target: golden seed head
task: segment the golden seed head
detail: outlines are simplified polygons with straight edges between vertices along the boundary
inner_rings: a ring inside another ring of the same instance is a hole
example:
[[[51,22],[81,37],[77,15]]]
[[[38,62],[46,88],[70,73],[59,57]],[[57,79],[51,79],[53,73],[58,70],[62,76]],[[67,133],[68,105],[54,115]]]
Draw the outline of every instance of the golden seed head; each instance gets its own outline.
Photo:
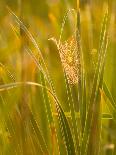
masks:
[[[67,77],[69,84],[74,84],[78,83],[79,79],[79,70],[80,62],[79,57],[80,59],[78,52],[78,45],[75,37],[73,35],[72,37],[63,43],[60,43],[59,50],[61,60],[62,64],[63,67]]]

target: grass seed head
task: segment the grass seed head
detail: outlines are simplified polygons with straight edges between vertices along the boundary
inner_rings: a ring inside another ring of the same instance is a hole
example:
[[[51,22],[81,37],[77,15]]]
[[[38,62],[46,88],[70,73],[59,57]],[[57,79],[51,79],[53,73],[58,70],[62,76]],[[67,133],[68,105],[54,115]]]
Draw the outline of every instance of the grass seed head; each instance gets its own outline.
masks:
[[[78,44],[75,37],[73,36],[67,40],[63,43],[60,43],[58,47],[59,47],[59,52],[63,68],[66,74],[69,84],[74,84],[78,83],[79,79],[79,70],[80,62],[79,60],[80,56],[79,58],[78,48]]]

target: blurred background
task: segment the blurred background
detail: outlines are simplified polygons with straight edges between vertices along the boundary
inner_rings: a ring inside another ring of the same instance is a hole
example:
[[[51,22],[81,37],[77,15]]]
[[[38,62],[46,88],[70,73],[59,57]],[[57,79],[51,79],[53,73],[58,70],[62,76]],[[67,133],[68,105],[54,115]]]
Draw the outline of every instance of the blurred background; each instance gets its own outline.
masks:
[[[32,81],[39,82],[39,77],[38,70],[35,64],[29,54],[25,51],[25,46],[29,46],[32,50],[39,61],[39,56],[36,50],[25,35],[20,29],[20,27],[13,19],[11,15],[8,10],[9,8],[18,16],[34,37],[41,51],[53,80],[57,95],[62,102],[64,110],[68,111],[68,107],[66,105],[66,93],[64,85],[63,73],[62,69],[59,55],[57,47],[49,38],[55,37],[58,40],[60,36],[61,28],[64,16],[69,9],[77,9],[77,0],[0,0],[0,84],[8,83],[16,81]],[[107,57],[104,78],[116,102],[116,61],[116,0],[80,0],[81,28],[82,45],[84,54],[86,73],[89,82],[87,84],[89,94],[89,87],[91,87],[92,70],[91,61],[91,52],[95,60],[97,56],[96,48],[98,50],[99,42],[99,37],[100,33],[101,23],[103,19],[104,11],[108,3],[111,17],[109,31],[109,36],[110,40]],[[13,118],[18,116],[17,115],[14,109],[16,108],[15,103],[28,101],[28,102],[32,107],[33,112],[36,116],[37,121],[41,124],[40,127],[44,133],[44,137],[48,137],[46,130],[48,130],[46,126],[46,119],[43,115],[44,111],[40,105],[42,104],[41,94],[38,94],[41,90],[35,91],[35,88],[24,89],[22,90],[18,89],[12,90],[10,95],[8,94],[2,94],[6,103],[9,103],[1,113],[1,116],[5,115],[4,120],[9,111]],[[103,148],[107,149],[108,144],[116,143],[116,126],[112,120],[104,120],[103,141]],[[76,23],[76,12],[72,11],[68,15],[66,23],[63,30],[62,41],[66,40],[72,36],[76,29],[75,27]],[[22,110],[25,119],[26,109],[24,106],[24,111]],[[8,141],[11,138],[7,136]],[[103,108],[107,111],[107,107]],[[21,35],[21,38],[17,37]],[[0,102],[2,102],[1,98]],[[0,133],[2,135],[1,130]],[[5,132],[6,134],[6,127]]]

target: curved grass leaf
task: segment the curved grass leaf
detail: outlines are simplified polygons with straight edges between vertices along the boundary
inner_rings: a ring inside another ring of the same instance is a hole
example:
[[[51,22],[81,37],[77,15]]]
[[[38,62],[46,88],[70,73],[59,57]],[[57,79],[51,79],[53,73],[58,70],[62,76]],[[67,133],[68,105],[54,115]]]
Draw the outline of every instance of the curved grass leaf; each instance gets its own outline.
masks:
[[[52,96],[56,104],[56,108],[58,113],[58,119],[60,127],[61,133],[63,137],[64,142],[66,147],[67,153],[69,155],[75,155],[75,149],[72,135],[69,125],[64,112],[63,111],[59,102],[57,98],[51,90],[47,88],[40,84],[32,82],[15,82],[15,83],[0,85],[0,91],[3,91],[11,89],[17,87],[24,85],[26,86],[27,85],[32,85],[46,89]],[[32,122],[36,129],[38,135],[38,132],[40,135],[40,133],[36,124],[32,116]],[[42,144],[44,141],[43,139]]]
[[[58,144],[58,139],[56,140],[57,136],[56,133],[56,129],[57,131],[55,124],[54,117],[53,119],[53,114],[52,105],[51,105],[47,90],[46,89],[42,89],[42,93],[45,106],[46,113],[50,129],[51,133],[51,137],[52,147],[52,154],[57,154],[55,153],[59,154],[61,154],[57,152],[59,152],[59,148],[60,146],[57,147],[57,145],[55,145],[56,142],[57,141]],[[41,73],[40,72],[41,83],[45,88],[46,86],[46,82],[43,74]],[[58,151],[56,151],[56,147],[58,148]],[[55,129],[55,134],[54,132]],[[60,145],[59,143],[58,145]]]

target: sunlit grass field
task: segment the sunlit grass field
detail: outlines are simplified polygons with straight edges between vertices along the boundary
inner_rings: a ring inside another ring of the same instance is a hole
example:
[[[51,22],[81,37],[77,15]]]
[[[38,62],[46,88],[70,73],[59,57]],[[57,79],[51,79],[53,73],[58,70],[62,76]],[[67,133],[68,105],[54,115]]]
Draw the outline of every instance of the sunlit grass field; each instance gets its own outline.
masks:
[[[116,155],[116,0],[111,0],[38,0],[0,0],[0,155]]]

